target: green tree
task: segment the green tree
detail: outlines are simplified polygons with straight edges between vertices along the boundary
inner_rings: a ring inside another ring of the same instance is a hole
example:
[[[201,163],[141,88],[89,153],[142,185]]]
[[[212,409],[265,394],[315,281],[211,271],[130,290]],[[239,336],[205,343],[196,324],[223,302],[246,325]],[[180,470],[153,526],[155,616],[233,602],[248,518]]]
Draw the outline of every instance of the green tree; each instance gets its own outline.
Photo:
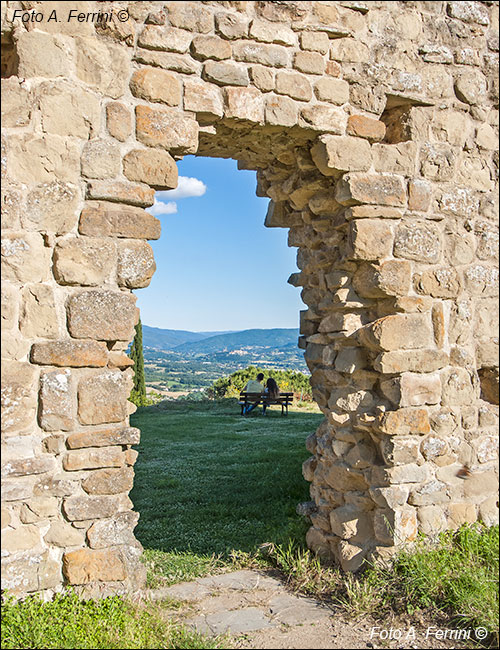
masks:
[[[140,319],[135,328],[135,336],[131,347],[129,356],[134,362],[134,370],[135,374],[134,379],[134,385],[130,397],[130,401],[139,406],[143,405],[146,400],[146,390],[144,368],[143,346],[142,333],[142,324]]]

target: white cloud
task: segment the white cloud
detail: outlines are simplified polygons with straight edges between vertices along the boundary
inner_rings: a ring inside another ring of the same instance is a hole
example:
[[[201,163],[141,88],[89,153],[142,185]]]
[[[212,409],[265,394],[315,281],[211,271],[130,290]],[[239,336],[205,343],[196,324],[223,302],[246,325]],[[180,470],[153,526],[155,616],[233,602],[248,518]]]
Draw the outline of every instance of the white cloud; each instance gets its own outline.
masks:
[[[204,195],[208,187],[199,179],[191,177],[179,176],[177,189],[172,190],[162,191],[156,193],[157,198],[163,200],[176,200],[191,197],[198,197]]]
[[[154,205],[146,209],[151,214],[155,216],[170,214],[177,214],[177,204],[172,201],[166,203],[159,201],[155,198]]]

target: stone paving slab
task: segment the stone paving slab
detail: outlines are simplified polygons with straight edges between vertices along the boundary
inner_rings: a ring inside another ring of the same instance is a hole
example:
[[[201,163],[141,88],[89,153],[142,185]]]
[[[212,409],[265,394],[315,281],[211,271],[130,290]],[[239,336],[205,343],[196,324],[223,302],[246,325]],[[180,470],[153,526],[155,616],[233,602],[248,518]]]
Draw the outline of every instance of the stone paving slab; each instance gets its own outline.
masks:
[[[234,572],[202,578],[197,580],[197,584],[205,586],[214,589],[226,589],[224,588],[239,590],[270,589],[282,589],[282,583],[276,579],[262,574],[256,571],[246,570],[242,570]]]
[[[331,616],[332,612],[329,608],[312,599],[288,594],[281,594],[272,598],[269,604],[269,612],[273,620],[289,625],[296,625],[306,623],[314,623]]]
[[[206,635],[217,635],[224,634],[228,632],[235,635],[274,627],[275,625],[267,618],[262,610],[256,607],[248,607],[250,608],[239,609],[231,611],[227,610],[208,615],[203,615],[184,621],[189,625],[193,626],[197,631]]]

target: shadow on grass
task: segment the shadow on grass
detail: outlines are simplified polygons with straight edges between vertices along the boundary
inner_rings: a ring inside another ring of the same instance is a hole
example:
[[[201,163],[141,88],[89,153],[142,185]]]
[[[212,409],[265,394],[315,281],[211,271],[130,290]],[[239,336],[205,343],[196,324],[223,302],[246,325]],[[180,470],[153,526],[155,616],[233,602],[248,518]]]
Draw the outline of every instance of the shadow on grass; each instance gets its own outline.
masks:
[[[301,464],[309,455],[304,444],[307,436],[317,428],[323,417],[321,413],[292,411],[288,417],[281,417],[281,408],[270,409],[264,418],[259,412],[244,418],[240,416],[236,400],[225,400],[221,403],[167,403],[166,408],[154,407],[140,409],[131,419],[131,424],[141,429],[141,440],[134,487],[130,496],[141,517],[135,532],[145,549],[227,555],[231,550],[252,551],[265,542],[284,543],[291,539],[302,540],[307,527],[305,521],[295,513],[296,504],[309,499],[308,485],[301,475]]]

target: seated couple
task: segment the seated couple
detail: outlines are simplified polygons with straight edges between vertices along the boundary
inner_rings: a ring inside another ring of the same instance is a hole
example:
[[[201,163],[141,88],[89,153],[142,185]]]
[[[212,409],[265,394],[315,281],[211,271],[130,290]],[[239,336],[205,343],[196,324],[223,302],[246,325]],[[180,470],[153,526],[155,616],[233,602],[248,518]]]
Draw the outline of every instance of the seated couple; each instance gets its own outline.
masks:
[[[243,390],[244,392],[257,393],[261,393],[265,396],[268,396],[274,399],[280,396],[280,391],[276,381],[272,378],[268,378],[265,387],[262,383],[264,377],[264,373],[258,373],[256,380],[249,380]],[[259,404],[260,400],[257,401],[249,405],[244,408],[243,415],[247,415],[249,413]],[[263,415],[266,415],[267,404],[263,401]]]

